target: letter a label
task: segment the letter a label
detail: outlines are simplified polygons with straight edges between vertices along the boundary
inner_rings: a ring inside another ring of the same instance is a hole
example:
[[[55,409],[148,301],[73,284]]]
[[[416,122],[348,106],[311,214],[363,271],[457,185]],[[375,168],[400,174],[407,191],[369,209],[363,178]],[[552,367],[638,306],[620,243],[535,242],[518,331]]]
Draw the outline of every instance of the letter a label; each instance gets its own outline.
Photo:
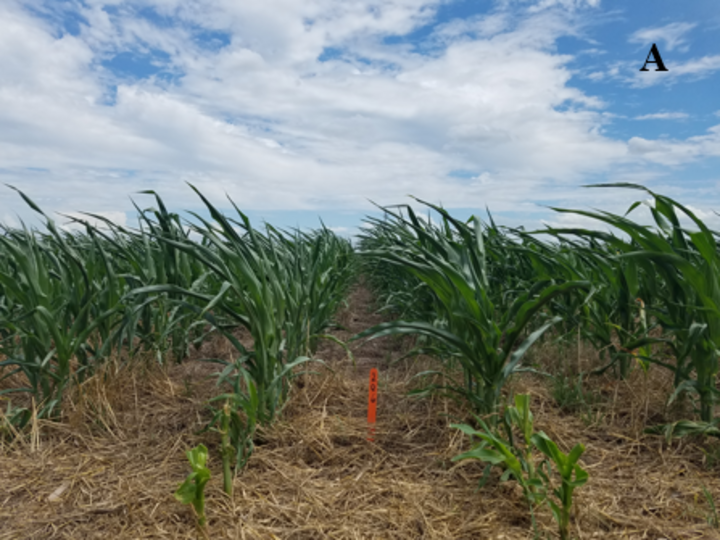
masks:
[[[669,71],[665,66],[658,50],[655,43],[653,44],[648,55],[644,65],[639,71],[649,71],[646,66],[650,63],[651,64],[656,64],[656,71]],[[652,55],[653,60],[649,60]]]

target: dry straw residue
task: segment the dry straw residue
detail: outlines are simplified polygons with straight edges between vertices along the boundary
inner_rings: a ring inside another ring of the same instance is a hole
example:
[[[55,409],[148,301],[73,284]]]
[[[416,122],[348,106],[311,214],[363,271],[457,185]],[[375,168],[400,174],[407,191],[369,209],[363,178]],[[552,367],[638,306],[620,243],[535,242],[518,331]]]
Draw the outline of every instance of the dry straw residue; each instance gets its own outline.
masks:
[[[413,374],[428,366],[429,359],[388,364],[401,354],[402,343],[390,338],[354,346],[355,368],[336,344],[324,343],[318,354],[331,369],[303,379],[277,424],[259,432],[255,451],[246,470],[236,478],[232,501],[223,492],[217,434],[196,435],[208,417],[202,406],[214,394],[213,365],[194,360],[166,369],[120,371],[104,378],[101,372],[76,392],[65,423],[36,422],[40,443],[20,439],[3,447],[0,462],[0,539],[107,538],[197,538],[192,510],[176,502],[172,494],[188,472],[184,451],[201,442],[208,445],[213,476],[206,493],[209,538],[286,539],[453,538],[532,539],[526,504],[513,483],[499,484],[495,476],[484,489],[475,490],[483,469],[478,463],[451,463],[452,456],[467,448],[468,441],[447,426],[451,420],[463,420],[463,411],[445,399],[411,399],[406,396]],[[666,446],[659,438],[643,435],[638,428],[649,398],[632,392],[625,382],[607,389],[603,416],[595,423],[584,421],[578,413],[562,413],[552,402],[545,380],[527,376],[514,380],[514,390],[531,393],[537,428],[545,430],[566,451],[577,441],[587,444],[582,463],[591,475],[588,484],[577,491],[575,536],[585,539],[695,539],[720,537],[705,521],[710,510],[702,492],[703,485],[720,501],[720,478],[699,446],[689,441]],[[368,369],[373,366],[381,369],[376,442],[367,442],[366,410]],[[344,318],[353,333],[378,321],[370,312],[368,292],[357,288]],[[223,356],[231,353],[221,341],[205,344],[202,356]],[[538,515],[541,532],[553,537],[556,525],[544,509]],[[706,445],[705,452],[720,452]]]

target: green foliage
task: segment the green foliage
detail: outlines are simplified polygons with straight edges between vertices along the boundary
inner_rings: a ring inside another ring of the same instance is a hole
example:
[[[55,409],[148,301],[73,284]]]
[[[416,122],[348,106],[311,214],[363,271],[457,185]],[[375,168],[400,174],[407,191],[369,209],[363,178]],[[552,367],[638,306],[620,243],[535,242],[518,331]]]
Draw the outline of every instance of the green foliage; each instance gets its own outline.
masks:
[[[5,439],[13,439],[15,435],[23,431],[25,427],[31,419],[31,411],[23,407],[13,407],[10,399],[8,399],[5,411],[0,410],[0,440]]]
[[[165,343],[171,339],[180,359],[190,335],[197,334],[197,319],[166,295],[152,297],[132,294],[137,287],[180,280],[181,269],[186,281],[196,281],[199,288],[207,271],[196,266],[188,267],[180,260],[163,251],[146,233],[129,231],[116,226],[100,216],[90,216],[106,223],[107,228],[102,230],[81,219],[73,219],[84,227],[84,233],[71,233],[63,230],[31,200],[20,192],[26,203],[44,218],[46,233],[24,227],[18,230],[5,229],[0,239],[0,353],[6,357],[0,364],[0,382],[18,373],[25,376],[27,386],[2,389],[0,394],[25,393],[32,395],[38,404],[38,418],[57,418],[62,415],[61,405],[68,386],[85,381],[111,354],[127,346],[129,356],[135,353],[137,336],[138,346],[147,350],[156,349],[159,362],[167,349]],[[178,235],[179,225],[174,230],[168,229],[167,234]],[[166,214],[159,213],[158,218],[166,220]]]
[[[113,284],[93,281],[97,268],[84,264],[71,237],[60,232],[51,219],[46,218],[50,235],[38,236],[25,228],[21,231],[8,231],[6,235],[0,235],[0,250],[4,255],[0,270],[0,281],[5,309],[0,312],[0,324],[9,335],[0,342],[0,353],[7,358],[0,363],[0,368],[11,368],[0,377],[0,381],[18,373],[24,374],[29,386],[1,390],[0,395],[17,392],[31,393],[39,403],[38,418],[58,417],[64,392],[72,379],[81,382],[92,373],[96,363],[108,353],[93,347],[91,335],[101,329],[102,324],[119,313],[120,308],[103,302]],[[34,203],[26,199],[35,208]]]
[[[697,397],[697,410],[702,421],[711,423],[719,391],[715,384],[719,369],[720,331],[720,233],[712,230],[688,208],[669,198],[634,184],[609,184],[597,187],[641,190],[652,199],[634,202],[624,216],[601,211],[554,209],[594,219],[613,228],[611,232],[577,228],[526,231],[484,224],[476,216],[462,223],[437,206],[427,205],[433,212],[432,219],[421,219],[409,205],[383,209],[384,219],[371,218],[361,238],[362,266],[369,275],[369,281],[386,306],[401,318],[370,329],[358,336],[371,338],[394,334],[412,333],[419,337],[418,351],[433,354],[443,361],[442,367],[427,374],[444,372],[446,384],[425,388],[462,395],[479,413],[493,413],[508,376],[522,369],[521,357],[533,341],[540,340],[550,324],[558,330],[557,342],[579,339],[590,342],[606,363],[589,374],[611,371],[625,379],[636,364],[646,371],[654,364],[674,372],[674,389],[667,402],[686,397]],[[638,207],[645,207],[654,224],[650,226],[629,217]],[[559,401],[573,400],[572,386],[561,380],[557,391],[566,393]],[[670,351],[671,359],[654,354],[654,344],[662,344]],[[452,366],[462,366],[463,381],[454,380]],[[539,234],[552,236],[552,241],[541,241]]]
[[[587,482],[588,473],[578,465],[578,461],[584,450],[584,446],[578,443],[569,454],[564,454],[544,432],[534,432],[533,416],[530,410],[530,400],[528,395],[515,395],[515,406],[506,408],[503,420],[506,437],[502,437],[496,429],[492,428],[481,419],[477,419],[482,430],[477,430],[465,424],[451,425],[472,437],[480,439],[479,443],[469,451],[454,457],[453,461],[473,459],[488,463],[481,485],[487,481],[491,467],[498,464],[503,470],[501,481],[505,481],[512,477],[521,487],[529,507],[534,527],[536,531],[534,512],[536,506],[544,502],[548,504],[557,523],[562,540],[569,538],[569,526],[574,490]],[[547,457],[536,467],[534,450],[538,450]],[[554,487],[553,468],[560,479],[560,486]],[[514,435],[513,430],[520,431],[520,440]]]
[[[569,538],[569,527],[572,504],[572,496],[575,489],[585,484],[589,477],[588,473],[577,464],[585,449],[584,445],[578,444],[567,454],[563,453],[551,439],[543,432],[533,434],[532,440],[533,445],[549,458],[551,459],[561,479],[561,484],[552,491],[556,499],[548,498],[548,503],[559,526],[560,536],[562,540]],[[544,479],[549,485],[549,478]]]
[[[442,217],[442,225],[436,226],[419,220],[410,206],[404,208],[409,217],[384,209],[392,221],[392,230],[387,234],[389,225],[384,225],[385,237],[371,236],[362,240],[363,256],[370,261],[398,267],[403,275],[410,275],[422,285],[432,302],[433,310],[412,310],[421,320],[405,320],[382,323],[359,334],[352,339],[368,338],[373,339],[387,335],[412,334],[424,337],[430,344],[426,349],[458,362],[463,369],[463,383],[448,383],[442,390],[462,395],[478,413],[488,414],[496,410],[502,388],[510,377],[520,369],[524,354],[551,326],[562,319],[558,317],[542,317],[542,309],[558,296],[580,288],[589,288],[589,284],[581,281],[540,279],[517,290],[497,290],[489,268],[489,255],[482,223],[475,216],[467,224],[456,220],[445,209],[423,202]],[[526,328],[539,316],[538,327],[526,335]]]
[[[328,328],[334,325],[333,317],[356,273],[352,245],[323,226],[318,231],[286,233],[267,225],[264,235],[252,227],[247,216],[236,207],[238,220],[224,216],[195,190],[208,207],[212,221],[193,214],[197,222],[186,227],[177,214],[169,213],[160,197],[150,190],[142,193],[154,196],[157,208],[138,209],[139,230],[117,226],[102,216],[87,214],[104,225],[102,229],[81,218],[72,218],[85,232],[73,234],[63,231],[24,194],[19,193],[28,205],[43,216],[47,233],[28,230],[7,230],[0,237],[0,354],[7,357],[0,362],[0,383],[21,372],[29,384],[0,390],[0,396],[17,392],[31,394],[39,405],[39,418],[60,417],[63,397],[68,387],[84,380],[112,354],[124,354],[130,361],[142,350],[162,364],[170,354],[179,362],[211,332],[223,334],[239,352],[236,362],[224,363],[219,382],[229,385],[237,415],[233,423],[240,464],[248,461],[255,424],[272,422],[287,400],[294,368],[308,361]],[[233,333],[240,326],[247,328],[253,339],[253,349],[245,348]],[[25,413],[15,412],[13,425],[20,425]]]
[[[611,264],[626,266],[624,275],[630,298],[637,297],[641,287],[649,301],[647,309],[663,328],[671,333],[672,339],[652,339],[645,337],[633,343],[626,344],[624,348],[630,350],[656,342],[664,342],[673,350],[675,364],[644,355],[640,358],[674,371],[675,390],[669,402],[690,391],[700,397],[700,419],[709,423],[713,417],[713,407],[719,392],[715,385],[718,369],[718,352],[720,344],[720,254],[717,248],[716,233],[710,230],[691,210],[668,197],[653,192],[642,186],[631,184],[606,184],[598,187],[613,187],[641,190],[653,197],[652,203],[642,200],[632,204],[624,217],[605,212],[555,209],[559,212],[572,213],[596,219],[614,227],[626,235],[626,240],[602,232],[577,229],[552,230],[553,234],[569,234],[602,240],[616,252],[617,256],[610,258]],[[655,223],[654,228],[634,222],[626,216],[641,205],[647,208]],[[691,230],[681,224],[681,218],[687,219],[696,230]]]
[[[534,529],[537,530],[535,522],[535,507],[546,499],[546,490],[534,461],[532,442],[533,426],[533,416],[529,408],[529,395],[515,395],[515,407],[506,407],[503,424],[506,432],[506,438],[502,438],[498,431],[492,428],[480,418],[475,418],[483,431],[478,431],[465,424],[451,426],[472,437],[480,438],[480,443],[469,451],[454,457],[453,461],[473,459],[488,463],[480,483],[481,487],[486,483],[493,465],[498,465],[504,469],[500,482],[513,478],[521,487],[528,503]],[[520,430],[521,439],[517,442],[512,429]]]
[[[184,504],[192,504],[198,519],[198,525],[203,528],[206,524],[205,505],[205,487],[211,476],[210,471],[206,465],[208,457],[208,450],[204,445],[200,444],[192,450],[185,452],[192,468],[192,471],[174,493],[175,499]]]
[[[223,482],[224,490],[228,495],[232,496],[233,491],[232,462],[233,457],[236,451],[235,448],[231,443],[230,430],[231,414],[232,414],[229,400],[226,401],[222,411],[220,434],[222,438],[221,443],[221,451],[223,463]]]
[[[233,362],[217,359],[210,360],[224,367],[218,375],[218,385],[230,386],[230,391],[217,396],[210,401],[229,401],[231,408],[227,436],[236,454],[235,465],[237,469],[244,467],[253,451],[252,439],[258,424],[271,424],[286,404],[295,369],[310,361],[321,362],[308,356],[325,329],[332,324],[332,317],[343,298],[354,274],[351,245],[326,229],[311,234],[298,232],[292,237],[268,225],[265,235],[251,226],[249,218],[235,207],[239,220],[227,218],[196,190],[210,212],[214,224],[195,214],[201,225],[192,229],[204,239],[201,243],[171,240],[164,241],[189,254],[211,270],[219,286],[214,295],[202,295],[172,286],[148,287],[139,292],[162,292],[182,294],[203,299],[206,303],[200,314],[230,341],[240,356]],[[237,326],[246,327],[253,339],[253,350],[247,349],[230,331]],[[214,429],[227,420],[222,409],[216,409],[207,427]],[[221,317],[231,324],[221,323]]]
[[[718,426],[720,419],[716,419],[711,422],[695,421],[683,420],[672,423],[647,428],[644,432],[654,434],[660,434],[664,436],[668,443],[674,438],[681,438],[689,436],[710,436],[720,438],[720,430]]]

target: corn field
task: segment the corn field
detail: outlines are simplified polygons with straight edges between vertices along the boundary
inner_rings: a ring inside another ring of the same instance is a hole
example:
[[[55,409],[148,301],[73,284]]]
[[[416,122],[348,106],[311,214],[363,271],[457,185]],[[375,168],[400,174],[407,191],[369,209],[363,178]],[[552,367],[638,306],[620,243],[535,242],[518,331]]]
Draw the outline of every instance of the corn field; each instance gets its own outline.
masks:
[[[486,443],[460,456],[503,464],[519,480],[534,512],[534,500],[553,492],[548,468],[535,467],[531,451],[548,456],[564,471],[555,506],[561,538],[568,538],[573,490],[589,479],[578,463],[585,447],[580,443],[566,456],[544,432],[534,432],[529,395],[513,394],[512,382],[520,372],[561,383],[566,374],[539,365],[532,356],[540,345],[564,359],[570,347],[590,347],[601,361],[579,375],[580,382],[604,375],[628,384],[636,371],[662,370],[670,374],[672,389],[663,397],[665,404],[684,403],[689,414],[679,422],[644,427],[668,438],[694,434],[720,436],[717,414],[720,338],[720,232],[711,229],[685,205],[635,184],[609,184],[592,188],[633,190],[641,195],[622,216],[607,212],[553,208],[554,212],[594,219],[598,228],[546,228],[534,231],[498,225],[491,215],[460,220],[443,207],[419,200],[411,205],[380,207],[375,217],[367,217],[355,244],[322,225],[314,231],[282,230],[268,224],[259,230],[232,200],[233,213],[224,214],[191,185],[207,212],[188,213],[190,220],[169,211],[158,193],[142,192],[150,207],[137,206],[138,226],[126,228],[95,214],[73,217],[74,233],[60,226],[20,190],[17,195],[42,218],[43,228],[2,228],[0,235],[0,440],[26,437],[34,418],[63,423],[73,391],[110,363],[122,369],[140,364],[179,365],[212,338],[230,345],[234,359],[202,358],[216,369],[217,393],[205,403],[210,411],[203,431],[219,433],[225,491],[232,496],[232,473],[247,467],[256,445],[258,427],[275,424],[290,400],[299,375],[324,362],[317,354],[324,339],[349,350],[386,336],[411,336],[411,347],[400,359],[424,355],[433,365],[415,374],[412,395],[451,397],[475,424],[459,426],[464,433],[483,438]],[[345,343],[330,332],[341,327],[336,316],[358,281],[369,288],[385,321],[356,333]],[[513,455],[519,425],[524,433],[525,453]],[[497,435],[504,422],[508,440]]]
[[[552,328],[561,341],[583,339],[608,359],[594,374],[610,370],[620,378],[627,378],[631,369],[666,369],[673,373],[674,390],[667,400],[690,399],[702,422],[715,424],[714,409],[718,394],[717,379],[720,342],[720,272],[719,233],[708,228],[691,210],[671,199],[633,184],[611,184],[601,187],[641,190],[652,200],[635,202],[624,215],[557,208],[553,210],[591,218],[610,230],[566,229],[550,228],[533,232],[496,226],[491,216],[488,224],[475,217],[463,223],[438,206],[418,201],[433,211],[434,220],[419,217],[410,205],[383,209],[385,219],[369,218],[360,243],[365,270],[385,308],[395,313],[398,319],[366,330],[359,337],[375,338],[392,334],[418,335],[418,352],[429,352],[443,360],[443,366],[459,366],[463,378],[446,377],[444,384],[428,386],[427,391],[439,391],[460,397],[480,414],[496,413],[503,388],[512,374],[533,369],[523,364],[523,355]],[[633,221],[628,215],[641,205],[648,209],[654,224],[646,225]]]
[[[667,399],[692,398],[702,422],[713,422],[720,339],[720,263],[718,236],[687,208],[667,197],[633,185],[607,185],[616,188],[644,190],[653,200],[634,203],[624,217],[604,212],[554,209],[595,219],[611,230],[553,229],[531,232],[482,222],[477,216],[464,223],[439,206],[423,203],[439,217],[439,223],[419,217],[410,206],[383,208],[385,218],[369,218],[360,239],[360,266],[381,301],[398,319],[359,333],[358,338],[375,338],[391,334],[415,334],[422,350],[440,358],[439,373],[448,365],[461,366],[462,380],[450,378],[436,390],[461,396],[475,411],[486,414],[496,411],[504,385],[514,373],[531,369],[522,362],[527,351],[551,329],[570,340],[580,336],[607,357],[606,369],[625,379],[631,369],[655,367],[673,372],[674,392]],[[139,352],[150,353],[159,363],[183,360],[191,346],[198,347],[210,333],[222,333],[238,351],[238,363],[225,367],[258,387],[258,422],[272,421],[288,394],[288,379],[294,367],[310,359],[352,281],[356,268],[351,244],[325,228],[312,232],[283,232],[269,225],[260,233],[236,206],[236,218],[224,216],[198,191],[213,220],[194,215],[196,223],[184,227],[179,216],[168,211],[157,193],[145,192],[155,198],[155,208],[138,209],[139,228],[125,229],[99,216],[87,215],[106,224],[101,228],[75,217],[85,232],[73,234],[62,229],[23,193],[18,194],[45,219],[45,231],[5,228],[0,240],[0,345],[2,380],[21,374],[24,385],[0,391],[7,399],[16,394],[34,397],[40,417],[59,418],[67,385],[80,383],[115,354],[130,362]],[[29,417],[28,407],[14,407],[9,399],[5,416],[21,429]],[[648,208],[655,225],[641,225],[627,216],[641,204]],[[248,351],[231,332],[240,326],[249,330],[255,346]],[[653,355],[663,343],[672,355]],[[235,385],[235,398],[242,401],[239,378]]]
[[[140,220],[137,230],[122,228],[99,216],[89,215],[106,223],[102,228],[91,225],[89,220],[75,219],[85,230],[81,234],[64,231],[30,199],[20,192],[26,203],[44,218],[45,231],[5,228],[0,239],[0,332],[0,380],[21,380],[23,385],[0,389],[0,396],[6,398],[5,429],[22,430],[30,419],[29,396],[38,406],[38,418],[62,418],[63,397],[70,386],[80,384],[111,358],[120,358],[124,364],[149,355],[158,363],[183,361],[192,346],[199,347],[212,332],[224,335],[237,348],[238,360],[221,372],[249,417],[262,422],[271,422],[286,400],[294,368],[306,361],[332,320],[354,273],[353,253],[350,243],[324,228],[311,232],[285,232],[269,226],[261,233],[238,208],[236,218],[224,217],[198,192],[214,221],[195,215],[197,223],[184,228],[178,215],[168,212],[160,196],[147,192],[155,197],[156,208],[138,209]],[[252,336],[252,350],[245,348],[232,331],[242,327]]]

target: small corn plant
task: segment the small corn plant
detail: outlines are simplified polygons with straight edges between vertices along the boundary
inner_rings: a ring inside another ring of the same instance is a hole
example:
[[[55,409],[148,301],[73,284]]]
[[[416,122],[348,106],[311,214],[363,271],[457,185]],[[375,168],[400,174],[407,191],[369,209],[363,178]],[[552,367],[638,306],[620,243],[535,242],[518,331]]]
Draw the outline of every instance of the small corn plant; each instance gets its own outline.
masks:
[[[232,482],[233,476],[232,469],[238,472],[244,468],[254,450],[253,437],[262,414],[261,405],[262,399],[257,385],[248,371],[244,369],[239,362],[234,365],[235,369],[234,373],[226,374],[228,368],[232,368],[233,364],[228,362],[228,367],[219,376],[219,383],[225,381],[230,382],[233,387],[233,392],[221,394],[209,400],[210,404],[224,399],[224,406],[218,410],[210,405],[213,415],[210,421],[201,432],[212,431],[221,434],[221,452],[223,461],[224,489],[227,494],[232,496]]]
[[[663,435],[668,443],[674,438],[679,438],[702,435],[720,438],[720,419],[716,419],[710,422],[683,420],[667,424],[655,426],[645,429],[645,433]]]
[[[561,540],[567,540],[569,536],[569,527],[572,504],[572,497],[574,489],[585,484],[589,476],[577,463],[585,448],[583,444],[578,444],[567,454],[563,453],[551,439],[543,431],[532,435],[533,445],[549,458],[551,459],[561,477],[561,485],[551,491],[558,500],[546,499],[558,525]],[[550,479],[543,471],[539,471],[546,486],[550,487]]]
[[[468,459],[476,459],[488,464],[480,484],[481,488],[486,483],[492,466],[500,465],[504,470],[500,481],[506,481],[512,476],[522,489],[530,510],[533,527],[537,537],[537,529],[535,519],[535,508],[544,502],[548,504],[558,524],[561,540],[568,540],[573,490],[587,482],[588,474],[577,463],[585,448],[582,444],[576,445],[568,455],[564,454],[544,432],[534,432],[533,416],[530,410],[530,400],[528,395],[515,395],[515,407],[506,407],[503,422],[507,438],[502,437],[497,429],[489,427],[482,419],[476,418],[482,430],[479,431],[465,424],[450,426],[461,430],[466,434],[481,440],[472,450],[454,457],[453,461]],[[552,466],[553,464],[561,478],[561,486],[552,490]],[[547,457],[536,466],[533,450],[538,450]],[[516,440],[513,430],[519,431],[522,436],[522,442]]]
[[[198,519],[198,526],[204,528],[206,524],[205,505],[205,495],[204,490],[206,485],[210,478],[210,471],[206,465],[208,457],[208,450],[202,443],[186,453],[186,454],[193,470],[179,487],[174,494],[175,498],[180,502],[184,504],[192,504]]]
[[[482,430],[478,431],[467,425],[451,425],[466,434],[480,439],[480,443],[471,450],[454,457],[453,461],[468,459],[475,459],[488,463],[480,483],[480,488],[486,483],[493,465],[499,465],[505,469],[500,481],[506,481],[512,476],[521,487],[529,507],[533,528],[537,532],[535,517],[535,507],[543,502],[546,497],[545,485],[534,464],[532,440],[533,432],[533,415],[529,409],[529,395],[515,395],[515,406],[506,408],[503,424],[508,438],[503,438],[497,430],[490,428],[486,422],[476,417]],[[521,432],[524,445],[516,444],[513,427]]]

